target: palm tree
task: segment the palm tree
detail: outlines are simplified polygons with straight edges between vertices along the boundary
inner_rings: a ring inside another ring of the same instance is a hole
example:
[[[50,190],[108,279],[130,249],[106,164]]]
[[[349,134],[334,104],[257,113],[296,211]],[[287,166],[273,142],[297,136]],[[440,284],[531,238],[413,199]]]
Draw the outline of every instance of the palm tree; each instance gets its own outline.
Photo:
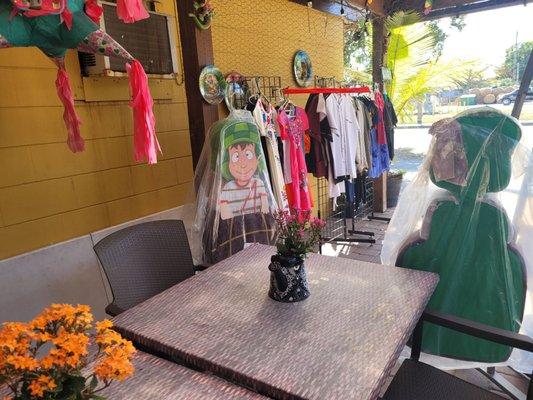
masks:
[[[417,102],[424,101],[426,94],[444,86],[451,86],[454,79],[467,67],[471,67],[471,62],[444,62],[435,56],[434,49],[437,43],[435,37],[428,26],[424,23],[420,23],[420,16],[415,12],[398,12],[386,19],[385,25],[389,33],[387,53],[387,66],[392,74],[392,80],[386,84],[386,89],[401,120],[405,120],[414,113]]]

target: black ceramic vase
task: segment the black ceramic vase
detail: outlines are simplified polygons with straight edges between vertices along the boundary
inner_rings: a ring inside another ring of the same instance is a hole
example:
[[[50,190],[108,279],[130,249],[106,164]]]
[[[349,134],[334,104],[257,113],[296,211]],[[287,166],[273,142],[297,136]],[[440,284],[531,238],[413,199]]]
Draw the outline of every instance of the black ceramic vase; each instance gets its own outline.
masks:
[[[268,269],[271,271],[269,296],[273,299],[280,302],[297,302],[306,299],[310,294],[304,262],[303,258],[297,257],[289,257],[278,255],[271,256],[271,262]]]

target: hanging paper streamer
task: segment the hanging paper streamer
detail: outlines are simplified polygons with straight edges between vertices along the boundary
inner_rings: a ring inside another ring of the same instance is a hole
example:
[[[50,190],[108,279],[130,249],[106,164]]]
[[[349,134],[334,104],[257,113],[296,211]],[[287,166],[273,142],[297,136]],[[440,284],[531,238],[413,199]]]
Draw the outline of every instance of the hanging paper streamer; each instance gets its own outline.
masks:
[[[149,17],[148,13],[144,7],[141,0],[117,0],[117,14],[119,18],[126,23],[132,23]]]
[[[141,64],[138,60],[134,60],[130,63],[126,63],[126,67],[130,81],[130,86],[132,99],[130,104],[133,110],[134,120],[134,153],[136,162],[146,160],[150,164],[157,163],[157,151],[161,151],[155,132],[155,118],[153,112],[153,100],[148,87],[148,79],[144,70]]]
[[[74,108],[74,103],[70,81],[67,73],[64,68],[60,67],[57,74],[56,85],[58,96],[63,104],[64,110],[63,118],[68,132],[67,145],[73,153],[84,151],[84,141],[80,133],[80,128],[81,122]]]

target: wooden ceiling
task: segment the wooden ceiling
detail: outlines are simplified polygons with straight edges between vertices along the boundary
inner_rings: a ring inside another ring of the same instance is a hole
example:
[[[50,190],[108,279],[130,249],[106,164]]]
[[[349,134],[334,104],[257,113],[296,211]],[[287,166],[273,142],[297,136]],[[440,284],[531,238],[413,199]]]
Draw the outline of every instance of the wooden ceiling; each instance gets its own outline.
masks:
[[[413,10],[418,12],[422,15],[424,19],[435,19],[472,13],[482,11],[523,4],[532,3],[533,0],[433,0],[433,7],[431,12],[427,15],[423,15],[425,0],[314,0],[310,1],[306,0],[290,0],[303,5],[311,3],[313,8],[325,12],[335,15],[339,15],[342,7],[344,10],[344,16],[351,20],[359,18],[366,8],[375,15],[380,16],[390,15],[398,11],[404,11]]]
[[[472,13],[523,4],[531,3],[533,0],[433,0],[433,6],[431,12],[427,15],[423,19],[435,19]],[[397,11],[401,11],[414,10],[423,13],[425,0],[385,0],[385,12],[389,15]]]
[[[290,1],[295,2],[305,6],[311,3],[313,8],[325,12],[335,15],[340,16],[341,5],[345,12],[344,16],[351,20],[358,19],[362,14],[366,8],[376,15],[385,16],[384,0],[341,0],[314,0],[310,1],[306,0],[292,0]]]

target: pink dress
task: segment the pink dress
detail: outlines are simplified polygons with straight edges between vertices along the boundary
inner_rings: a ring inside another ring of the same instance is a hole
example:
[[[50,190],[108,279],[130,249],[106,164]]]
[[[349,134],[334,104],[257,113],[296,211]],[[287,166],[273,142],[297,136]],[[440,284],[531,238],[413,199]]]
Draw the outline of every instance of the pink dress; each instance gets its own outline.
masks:
[[[285,174],[290,170],[290,174],[291,182],[286,185],[288,194],[289,206],[291,209],[302,210],[311,210],[312,204],[307,178],[307,170],[304,153],[304,132],[309,129],[308,119],[304,110],[299,107],[295,107],[295,115],[292,117],[288,115],[285,110],[281,109],[278,114],[278,122],[280,129],[280,136],[285,145],[284,147],[288,153],[289,157],[285,157],[288,161],[288,165],[285,165]]]

